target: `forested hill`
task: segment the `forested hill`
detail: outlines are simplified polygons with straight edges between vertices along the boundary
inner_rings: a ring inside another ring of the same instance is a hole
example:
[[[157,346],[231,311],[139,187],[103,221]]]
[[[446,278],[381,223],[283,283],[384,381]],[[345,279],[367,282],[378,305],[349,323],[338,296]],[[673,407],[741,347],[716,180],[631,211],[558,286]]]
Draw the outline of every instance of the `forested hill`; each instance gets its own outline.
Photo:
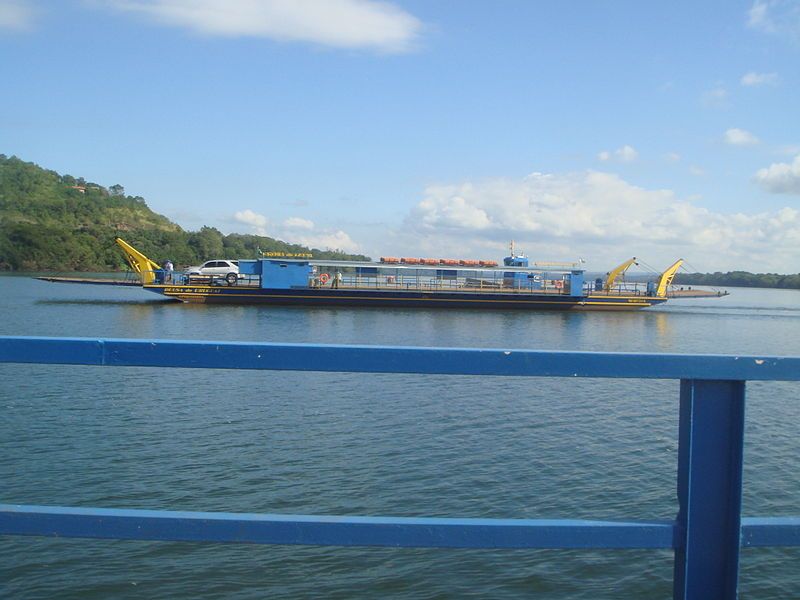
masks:
[[[0,270],[31,271],[103,271],[123,269],[127,266],[113,239],[120,236],[157,262],[170,258],[176,265],[189,265],[213,258],[255,258],[258,250],[313,254],[314,258],[333,258],[349,260],[369,260],[364,256],[312,249],[263,236],[235,234],[224,235],[213,227],[204,227],[195,232],[187,231],[149,208],[142,197],[127,196],[120,185],[104,186],[67,175],[62,175],[17,158],[0,155]]]
[[[720,272],[704,274],[699,273],[677,274],[674,280],[674,284],[744,287],[778,288],[785,289],[800,289],[800,274],[785,275],[772,273],[760,273],[756,274],[742,271]]]

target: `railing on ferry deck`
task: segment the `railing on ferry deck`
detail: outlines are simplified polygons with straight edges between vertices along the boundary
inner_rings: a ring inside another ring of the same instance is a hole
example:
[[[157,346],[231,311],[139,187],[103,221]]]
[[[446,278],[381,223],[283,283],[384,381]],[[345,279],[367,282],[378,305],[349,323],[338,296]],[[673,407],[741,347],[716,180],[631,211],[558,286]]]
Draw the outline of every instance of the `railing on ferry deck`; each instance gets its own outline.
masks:
[[[471,281],[466,278],[451,279],[419,278],[410,277],[398,278],[386,277],[376,278],[349,276],[344,276],[340,287],[348,289],[368,289],[422,291],[454,291],[484,293],[489,293],[552,294],[568,294],[569,287],[546,284],[541,287],[534,287],[533,285],[505,284],[502,278],[495,280],[477,280]],[[333,287],[330,281],[325,284],[311,284],[311,287],[328,288]]]
[[[546,281],[540,288],[533,285],[506,285],[502,276],[492,279],[470,278],[464,277],[452,278],[418,277],[414,275],[399,276],[383,275],[376,277],[353,275],[344,275],[339,287],[345,289],[360,289],[434,291],[498,292],[568,294],[569,290],[566,286],[558,287],[554,280]],[[184,272],[175,272],[167,273],[162,270],[147,272],[154,274],[154,284],[159,285],[194,285],[227,287],[234,285],[240,287],[259,288],[261,284],[261,276],[240,274],[234,284],[227,281],[226,274],[191,274]],[[309,277],[308,287],[315,289],[335,288],[331,275],[324,283],[318,275]]]
[[[275,370],[497,376],[643,378],[680,379],[677,490],[679,512],[674,520],[625,521],[363,517],[184,512],[0,504],[0,534],[92,538],[349,546],[484,548],[635,548],[675,550],[674,599],[735,599],[737,592],[740,547],[800,546],[800,517],[741,518],[745,381],[800,381],[800,357],[599,353],[480,349],[461,349],[108,339],[0,337],[0,363]]]
[[[146,271],[143,273],[152,273],[154,277],[153,283],[157,285],[212,285],[225,286],[230,285],[226,279],[226,274],[200,274],[175,271],[167,272],[163,270],[157,270],[153,271]],[[235,285],[251,287],[260,287],[260,276],[256,275],[252,275],[240,274],[237,279]]]
[[[504,278],[486,279],[466,277],[446,278],[383,275],[376,277],[352,275],[344,275],[339,287],[345,289],[367,289],[421,291],[461,291],[490,293],[494,292],[532,294],[568,294],[569,290],[568,286],[558,285],[551,281],[544,283],[541,287],[537,287],[532,284],[524,285],[518,283],[512,284],[505,283]],[[319,278],[311,278],[309,286],[313,288],[334,288],[333,281],[329,280],[323,283]]]
[[[474,277],[467,276],[449,277],[431,277],[416,275],[391,275],[381,274],[377,276],[345,274],[339,287],[353,289],[380,289],[399,290],[491,292],[495,291],[540,294],[569,294],[568,282],[556,279],[545,279],[538,285],[531,283],[525,285],[519,282],[508,284],[500,271],[491,279],[479,276],[477,270]],[[240,274],[236,282],[232,284],[226,280],[226,274],[190,274],[186,272],[156,270],[145,272],[154,274],[154,283],[158,285],[200,285],[253,287],[257,288],[261,286],[261,276]],[[597,289],[595,282],[585,282],[582,291],[584,295],[635,296],[647,295],[646,283],[623,283],[608,291]],[[331,274],[325,282],[320,279],[321,273],[308,278],[308,287],[321,289],[334,287]]]
[[[353,289],[383,289],[398,290],[491,292],[495,291],[524,293],[569,294],[569,282],[562,279],[541,279],[538,283],[517,281],[508,283],[502,271],[491,272],[492,277],[487,277],[484,271],[473,272],[461,270],[462,275],[439,277],[416,273],[391,275],[385,273],[374,275],[345,274],[339,287]],[[175,285],[230,286],[257,288],[261,286],[261,275],[239,274],[234,283],[227,280],[228,273],[207,274],[191,273],[187,271],[167,271],[160,269],[143,273],[152,274],[154,285]],[[310,276],[308,280],[308,288],[333,288],[333,274],[337,269],[329,269],[331,273],[325,273],[327,279],[323,280],[320,272]],[[610,294],[639,295],[640,291],[627,291],[620,287]],[[589,292],[592,287],[585,286]]]

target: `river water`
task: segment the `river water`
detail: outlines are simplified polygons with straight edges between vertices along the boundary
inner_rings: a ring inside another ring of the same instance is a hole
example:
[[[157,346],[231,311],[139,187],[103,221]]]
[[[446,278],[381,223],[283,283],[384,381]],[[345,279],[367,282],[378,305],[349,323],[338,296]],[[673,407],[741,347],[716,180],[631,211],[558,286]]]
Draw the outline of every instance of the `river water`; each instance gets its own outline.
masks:
[[[0,365],[0,498],[1,502],[70,506],[307,514],[530,518],[671,519],[678,509],[675,494],[679,384],[675,381],[466,377]],[[0,537],[0,598],[526,598],[671,598],[671,551],[510,551],[292,547]],[[665,306],[632,313],[583,313],[249,307],[181,305],[137,289],[50,284],[17,276],[0,276],[0,335],[154,338],[607,351],[800,355],[800,291],[733,289],[729,297],[672,301]],[[800,515],[800,391],[795,383],[748,383],[743,515]],[[744,549],[740,584],[741,598],[800,598],[800,551],[793,549]]]

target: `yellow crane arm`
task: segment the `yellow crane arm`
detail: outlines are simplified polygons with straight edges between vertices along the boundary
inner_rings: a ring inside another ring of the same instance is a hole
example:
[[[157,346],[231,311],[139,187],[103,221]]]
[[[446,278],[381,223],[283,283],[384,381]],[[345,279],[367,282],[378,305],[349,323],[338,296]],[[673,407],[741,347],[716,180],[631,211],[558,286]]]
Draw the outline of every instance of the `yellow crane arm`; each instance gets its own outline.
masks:
[[[115,241],[123,251],[126,259],[134,272],[140,273],[143,284],[152,284],[155,280],[155,276],[154,272],[162,267],[150,259],[123,240],[117,237]]]
[[[604,286],[604,291],[609,292],[615,283],[617,278],[623,274],[631,265],[636,264],[636,257],[633,257],[618,266],[608,273],[608,276]]]
[[[656,291],[656,296],[661,297],[665,297],[666,295],[667,289],[672,282],[676,273],[685,260],[683,259],[679,259],[664,271],[659,278]]]

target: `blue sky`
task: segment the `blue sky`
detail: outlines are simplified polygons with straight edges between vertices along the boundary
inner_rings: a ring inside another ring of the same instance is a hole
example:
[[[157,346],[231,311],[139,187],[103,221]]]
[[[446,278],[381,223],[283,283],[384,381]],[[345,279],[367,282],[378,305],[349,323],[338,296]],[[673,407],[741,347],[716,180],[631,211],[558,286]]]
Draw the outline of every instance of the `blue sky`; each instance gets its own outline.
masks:
[[[800,255],[800,0],[630,2],[271,0],[0,0],[0,152],[107,185],[119,183],[189,230],[204,225],[370,254],[499,258],[511,240],[539,260],[587,259],[589,268],[605,269],[633,254],[660,268],[681,255],[700,270],[799,271]]]

